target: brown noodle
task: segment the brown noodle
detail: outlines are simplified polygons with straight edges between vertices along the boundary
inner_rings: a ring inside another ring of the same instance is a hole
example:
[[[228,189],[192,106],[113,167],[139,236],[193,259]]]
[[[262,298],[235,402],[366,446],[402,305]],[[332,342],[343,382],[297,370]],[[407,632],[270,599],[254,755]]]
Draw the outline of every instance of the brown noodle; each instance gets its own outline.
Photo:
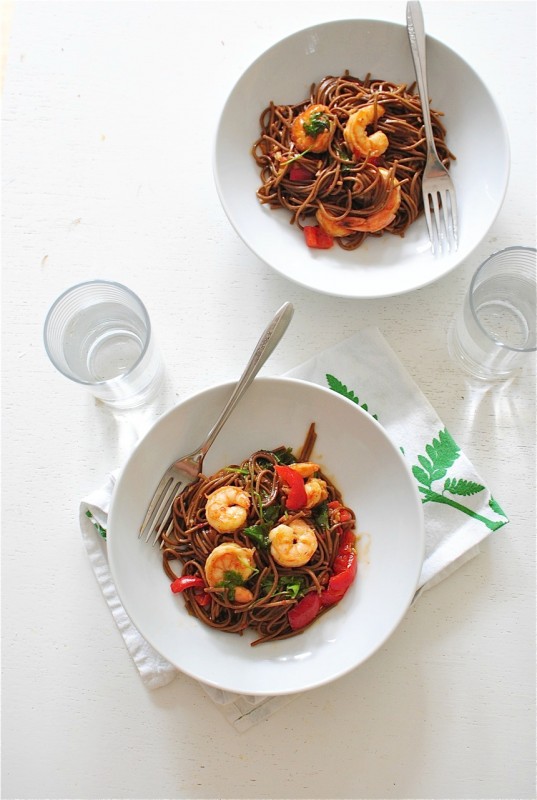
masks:
[[[386,203],[388,188],[385,181],[379,179],[379,168],[390,170],[390,178],[400,182],[401,202],[393,222],[376,233],[355,232],[335,240],[344,249],[353,250],[360,246],[367,236],[380,236],[384,231],[401,236],[423,211],[421,191],[422,176],[426,161],[426,144],[419,96],[414,93],[415,85],[397,84],[367,76],[362,81],[346,72],[339,77],[327,76],[320,83],[311,85],[309,98],[295,105],[281,105],[271,102],[260,116],[261,135],[252,148],[252,153],[259,167],[262,184],[257,192],[258,200],[274,209],[284,208],[291,212],[290,222],[300,228],[316,223],[311,221],[322,202],[325,209],[339,219],[368,217],[382,209]],[[385,133],[390,142],[386,152],[374,159],[356,158],[346,145],[343,134],[346,121],[358,107],[380,103],[385,112],[376,122],[374,128]],[[335,131],[327,152],[299,154],[291,138],[291,127],[294,119],[313,103],[327,106],[335,120]],[[454,157],[445,143],[446,130],[440,120],[441,112],[431,110],[431,118],[437,151],[442,162],[448,169]],[[310,172],[310,180],[290,180],[289,169],[281,169],[291,163],[297,163]]]
[[[253,629],[260,635],[253,644],[295,636],[299,631],[292,631],[287,618],[288,611],[304,595],[311,591],[319,592],[328,584],[341,535],[345,530],[354,529],[355,515],[347,506],[350,521],[343,523],[328,523],[327,503],[334,500],[342,502],[339,490],[321,473],[315,473],[327,482],[328,498],[320,507],[296,512],[286,512],[284,506],[285,495],[274,467],[280,463],[309,460],[316,436],[313,423],[296,459],[290,449],[282,446],[272,451],[261,450],[254,453],[240,464],[222,469],[210,476],[202,475],[176,498],[173,506],[174,524],[172,533],[162,537],[164,571],[172,582],[179,574],[201,576],[210,595],[210,604],[200,606],[189,589],[183,592],[187,610],[208,625],[221,631],[242,633],[247,627]],[[262,524],[269,516],[275,526],[284,516],[286,524],[297,518],[305,518],[315,531],[318,543],[317,550],[304,567],[284,568],[275,562],[268,547],[257,546],[244,531],[246,527]],[[226,542],[234,542],[246,548],[256,547],[254,555],[256,572],[246,584],[254,599],[245,605],[234,602],[224,590],[207,586],[204,568],[207,557],[216,546]],[[231,534],[220,534],[207,523],[205,508],[206,496],[221,486],[238,486],[249,493],[251,502],[246,526]],[[291,578],[301,580],[302,589],[298,598],[293,598],[284,588],[285,580]],[[177,573],[174,568],[178,563],[181,568]]]

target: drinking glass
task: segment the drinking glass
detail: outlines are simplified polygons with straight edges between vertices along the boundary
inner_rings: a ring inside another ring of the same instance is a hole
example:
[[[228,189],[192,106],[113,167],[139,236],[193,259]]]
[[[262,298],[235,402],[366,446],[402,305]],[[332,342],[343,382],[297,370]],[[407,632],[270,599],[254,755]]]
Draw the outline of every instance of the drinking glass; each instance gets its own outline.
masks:
[[[453,360],[472,376],[485,381],[499,381],[508,379],[536,353],[536,299],[537,289],[536,248],[520,246],[512,246],[493,253],[477,269],[472,279],[461,309],[454,317],[448,335],[448,349]]]
[[[54,366],[69,379],[87,388],[94,396],[112,407],[123,409],[138,407],[151,398],[158,391],[163,375],[162,362],[153,337],[149,315],[140,298],[124,285],[111,281],[93,280],[75,285],[61,294],[49,310],[44,325],[44,342],[46,351]]]

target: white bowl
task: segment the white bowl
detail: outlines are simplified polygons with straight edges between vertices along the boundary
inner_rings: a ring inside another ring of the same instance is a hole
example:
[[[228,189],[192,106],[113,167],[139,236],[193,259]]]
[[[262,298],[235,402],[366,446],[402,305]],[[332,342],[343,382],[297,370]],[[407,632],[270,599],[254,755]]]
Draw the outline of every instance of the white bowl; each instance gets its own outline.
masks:
[[[295,283],[326,294],[352,298],[373,298],[401,294],[436,281],[464,261],[486,235],[501,207],[507,186],[510,162],[507,129],[490,91],[475,72],[461,57],[436,39],[427,38],[427,70],[432,107],[444,112],[447,144],[456,157],[451,168],[459,210],[460,240],[458,252],[434,258],[423,215],[409,228],[404,238],[387,234],[380,238],[370,237],[355,251],[345,251],[336,245],[329,250],[312,250],[306,246],[301,230],[289,224],[290,214],[284,209],[274,211],[260,204],[255,194],[260,184],[259,170],[250,152],[259,134],[259,115],[272,99],[275,103],[296,103],[306,99],[310,85],[329,75],[339,75],[346,69],[361,79],[367,74],[397,83],[413,83],[415,79],[406,27],[388,22],[350,19],[318,25],[292,34],[263,53],[238,80],[225,104],[217,130],[213,165],[217,191],[230,222],[248,247],[275,270]]]
[[[157,421],[133,452],[118,479],[108,520],[108,551],[113,578],[125,610],[144,638],[162,655],[186,674],[214,687],[255,696],[294,693],[329,682],[358,666],[382,645],[401,621],[414,595],[423,562],[424,532],[422,506],[413,477],[399,450],[376,421],[358,406],[332,391],[304,381],[281,378],[257,378],[216,439],[205,460],[204,471],[207,475],[230,463],[236,463],[260,448],[273,448],[283,444],[299,449],[311,421],[315,422],[318,436],[313,455],[342,492],[344,500],[356,511],[360,539],[358,576],[342,601],[299,636],[251,647],[255,634],[234,635],[212,629],[187,613],[181,596],[171,593],[169,580],[163,572],[160,551],[138,539],[138,531],[156,484],[169,464],[180,455],[196,449],[217,417],[234,387],[231,383],[215,386],[185,400]]]

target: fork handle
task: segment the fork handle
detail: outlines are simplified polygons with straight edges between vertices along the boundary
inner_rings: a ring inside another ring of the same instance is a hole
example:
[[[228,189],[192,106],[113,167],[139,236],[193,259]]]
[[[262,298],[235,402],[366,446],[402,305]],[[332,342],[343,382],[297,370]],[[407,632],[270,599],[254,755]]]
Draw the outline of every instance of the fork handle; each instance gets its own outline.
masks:
[[[200,455],[202,460],[235,407],[259,371],[276,347],[286,330],[294,313],[294,309],[292,303],[286,302],[280,308],[262,334],[256,346],[244,371],[219,417],[199,450]]]
[[[434,135],[431,121],[426,68],[426,40],[424,20],[420,2],[416,0],[410,0],[407,4],[406,10],[407,20],[407,28],[419,93],[428,148],[436,155],[436,148],[434,142]]]

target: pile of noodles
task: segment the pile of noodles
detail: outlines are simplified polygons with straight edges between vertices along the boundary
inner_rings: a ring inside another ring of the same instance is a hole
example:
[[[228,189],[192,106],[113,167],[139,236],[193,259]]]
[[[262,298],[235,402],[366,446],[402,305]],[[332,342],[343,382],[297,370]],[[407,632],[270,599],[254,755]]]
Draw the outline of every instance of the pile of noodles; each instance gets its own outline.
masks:
[[[343,249],[356,249],[368,235],[380,235],[385,231],[402,236],[423,210],[421,186],[426,159],[426,143],[419,95],[414,93],[414,83],[409,87],[367,77],[363,81],[346,72],[340,77],[329,76],[311,87],[309,98],[295,105],[278,105],[273,102],[264,110],[260,118],[261,135],[252,148],[252,153],[259,167],[262,184],[257,193],[260,202],[274,208],[285,208],[291,212],[291,223],[300,226],[315,224],[314,216],[321,202],[327,211],[344,220],[346,216],[367,217],[383,208],[387,199],[386,183],[379,179],[379,168],[389,169],[400,185],[401,203],[393,222],[377,233],[356,232],[335,240]],[[343,136],[346,121],[360,106],[380,104],[385,111],[371,129],[383,131],[390,142],[385,153],[372,160],[360,158],[349,152]],[[325,104],[335,118],[335,132],[327,152],[299,154],[290,136],[293,120],[311,104]],[[454,158],[445,141],[446,130],[440,120],[441,112],[431,110],[431,119],[438,155],[447,169]],[[290,181],[288,169],[282,169],[282,164],[297,163],[311,172],[311,180]]]
[[[230,541],[247,548],[255,547],[255,542],[243,533],[243,528],[232,534],[220,534],[208,525],[205,514],[206,496],[218,488],[229,485],[239,487],[250,493],[251,503],[246,527],[263,522],[268,509],[281,503],[280,510],[284,514],[283,499],[274,470],[275,465],[286,459],[304,461],[309,459],[315,436],[315,430],[312,424],[300,453],[296,459],[289,448],[282,446],[272,451],[257,451],[240,464],[221,469],[210,477],[202,475],[176,498],[173,506],[174,524],[172,532],[161,537],[164,570],[172,582],[179,574],[205,577],[204,567],[207,557],[216,546]],[[206,624],[221,631],[240,633],[250,627],[260,635],[252,644],[290,637],[300,632],[291,630],[287,617],[288,610],[299,601],[281,590],[281,578],[303,579],[303,595],[309,591],[319,591],[328,584],[339,541],[344,529],[354,529],[355,521],[354,513],[345,506],[349,512],[349,522],[325,528],[316,521],[315,509],[287,513],[286,522],[297,517],[303,517],[316,532],[318,547],[310,561],[302,567],[284,568],[275,562],[268,548],[256,547],[254,558],[257,572],[246,584],[255,598],[247,604],[239,604],[230,600],[226,592],[216,589],[209,589],[211,600],[208,606],[200,606],[187,590],[183,594],[187,610]],[[333,500],[342,502],[340,493],[324,474],[319,474],[327,484],[328,494],[327,503]]]

